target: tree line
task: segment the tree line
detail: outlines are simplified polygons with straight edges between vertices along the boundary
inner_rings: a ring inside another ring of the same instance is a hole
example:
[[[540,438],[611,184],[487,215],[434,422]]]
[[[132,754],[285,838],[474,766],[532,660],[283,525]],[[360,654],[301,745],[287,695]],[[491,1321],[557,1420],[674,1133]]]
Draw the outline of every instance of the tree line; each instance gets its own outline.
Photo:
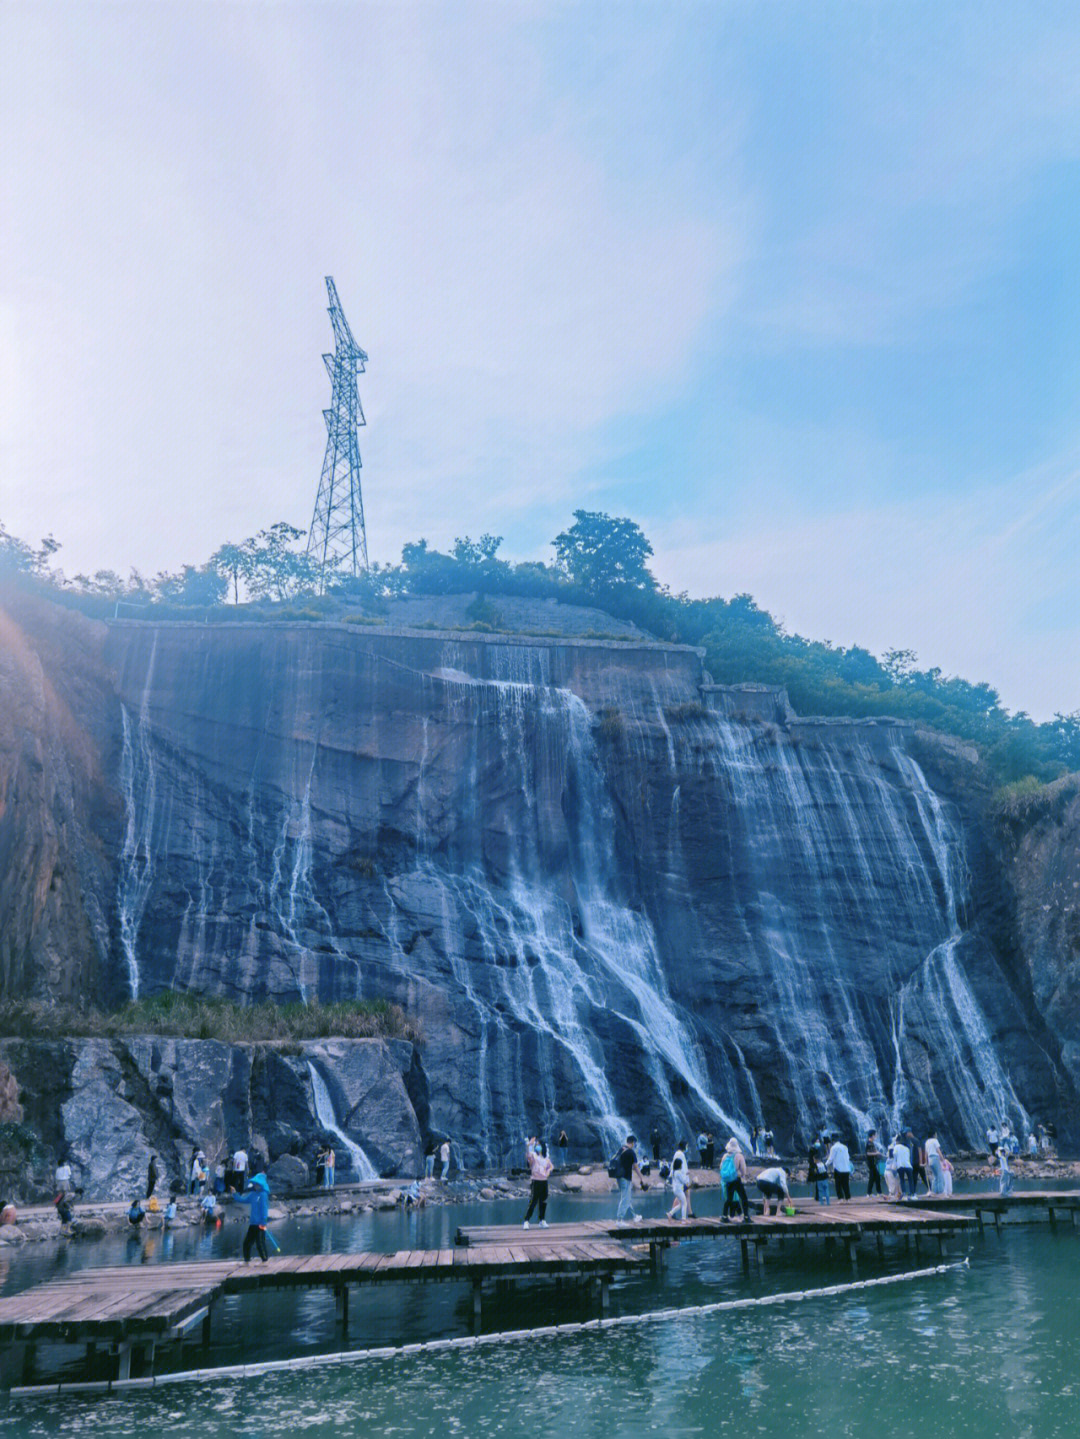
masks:
[[[978,745],[999,784],[1032,778],[1043,783],[1080,768],[1080,711],[1056,714],[1050,722],[1036,723],[1025,712],[1009,713],[992,686],[946,675],[938,668],[921,669],[911,650],[890,650],[879,658],[858,645],[846,648],[792,634],[748,594],[694,600],[659,584],[648,567],[653,548],[634,520],[577,509],[573,524],[553,539],[554,561],[510,562],[500,558],[501,536],[457,539],[448,553],[431,548],[423,538],[404,546],[400,565],[374,566],[363,575],[323,574],[302,548],[304,533],[282,521],[239,543],[224,543],[205,564],[145,578],[133,570],[126,582],[110,570],[67,578],[54,562],[59,545],[49,536],[37,549],[0,528],[0,570],[46,586],[55,596],[101,614],[108,605],[143,606],[159,615],[237,612],[270,618],[300,601],[311,619],[339,611],[343,602],[376,613],[395,597],[476,593],[488,624],[496,621],[499,596],[547,599],[595,607],[666,640],[704,647],[706,667],[718,683],[758,682],[785,686],[795,710],[803,714],[899,717],[924,723]]]

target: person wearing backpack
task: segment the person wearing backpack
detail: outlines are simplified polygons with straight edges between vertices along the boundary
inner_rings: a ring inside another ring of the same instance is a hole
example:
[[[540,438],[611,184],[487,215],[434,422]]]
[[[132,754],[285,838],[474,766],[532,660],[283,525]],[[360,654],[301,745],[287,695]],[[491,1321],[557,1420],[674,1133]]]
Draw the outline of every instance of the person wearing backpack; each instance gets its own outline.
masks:
[[[643,1190],[647,1190],[648,1186],[641,1174],[636,1155],[636,1137],[631,1133],[618,1153],[613,1157],[608,1167],[609,1174],[617,1180],[620,1193],[620,1198],[616,1217],[618,1221],[628,1218],[634,1222],[641,1222],[642,1216],[633,1211],[632,1204],[633,1178],[637,1177]]]
[[[689,1174],[686,1155],[687,1140],[681,1139],[671,1160],[670,1175],[673,1193],[673,1204],[667,1215],[670,1220],[679,1217],[683,1221],[694,1217],[689,1205],[688,1189],[689,1185]],[[681,1211],[677,1217],[676,1210]]]
[[[741,1207],[743,1221],[750,1222],[749,1200],[745,1188],[747,1169],[745,1159],[737,1140],[733,1137],[727,1142],[720,1169],[720,1176],[724,1189],[724,1203],[721,1218],[722,1222],[728,1222],[734,1215],[736,1199]]]

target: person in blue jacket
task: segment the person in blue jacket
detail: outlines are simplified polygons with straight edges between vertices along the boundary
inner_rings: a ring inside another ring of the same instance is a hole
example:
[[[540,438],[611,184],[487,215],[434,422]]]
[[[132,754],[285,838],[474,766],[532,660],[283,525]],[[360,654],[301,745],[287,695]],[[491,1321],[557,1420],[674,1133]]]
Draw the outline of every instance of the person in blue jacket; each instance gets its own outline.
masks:
[[[250,1262],[252,1247],[256,1248],[262,1261],[266,1262],[268,1257],[265,1228],[269,1213],[269,1186],[265,1177],[261,1172],[253,1176],[249,1185],[245,1192],[235,1197],[235,1202],[250,1205],[250,1222],[243,1243],[243,1258],[245,1263]]]

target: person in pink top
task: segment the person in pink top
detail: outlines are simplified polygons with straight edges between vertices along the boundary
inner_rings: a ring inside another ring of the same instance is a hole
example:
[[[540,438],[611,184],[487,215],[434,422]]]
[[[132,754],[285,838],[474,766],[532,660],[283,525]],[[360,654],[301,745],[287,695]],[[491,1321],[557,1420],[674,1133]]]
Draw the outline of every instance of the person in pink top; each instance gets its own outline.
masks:
[[[527,1142],[526,1156],[531,1178],[530,1202],[522,1227],[528,1230],[533,1212],[538,1209],[540,1227],[548,1227],[545,1219],[548,1196],[548,1180],[554,1166],[548,1155],[546,1143],[534,1137]]]

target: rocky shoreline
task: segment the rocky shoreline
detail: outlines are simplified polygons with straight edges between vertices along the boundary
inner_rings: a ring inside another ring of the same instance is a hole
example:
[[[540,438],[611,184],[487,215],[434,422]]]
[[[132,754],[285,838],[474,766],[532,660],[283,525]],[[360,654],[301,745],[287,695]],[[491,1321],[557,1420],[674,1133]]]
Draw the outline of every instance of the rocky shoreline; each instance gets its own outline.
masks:
[[[401,1179],[385,1179],[362,1184],[338,1186],[331,1190],[310,1189],[273,1197],[269,1221],[343,1216],[399,1209],[403,1202],[405,1185]],[[19,1213],[17,1223],[0,1225],[0,1246],[13,1246],[65,1237],[74,1240],[97,1240],[109,1234],[128,1232],[127,1202],[76,1202],[73,1230],[61,1231],[53,1205],[25,1206]],[[420,1181],[423,1206],[528,1199],[530,1185],[524,1172],[512,1171],[504,1174],[461,1175],[444,1182],[438,1179]],[[615,1194],[616,1186],[603,1165],[585,1165],[554,1172],[550,1184],[551,1198]],[[1080,1160],[1062,1159],[1026,1160],[1019,1156],[1012,1161],[1014,1176],[1021,1181],[1080,1179]],[[995,1175],[984,1156],[968,1155],[952,1159],[957,1181],[989,1184]],[[178,1197],[176,1216],[169,1227],[175,1230],[201,1226],[205,1223],[196,1198]],[[690,1169],[693,1189],[719,1188],[720,1181],[717,1170]],[[805,1183],[805,1166],[780,1159],[794,1183]],[[148,1213],[143,1229],[160,1231],[164,1222],[162,1212]],[[225,1223],[232,1217],[246,1221],[246,1211],[224,1204],[220,1211]],[[664,1194],[668,1187],[653,1175],[647,1181],[649,1193]],[[751,1181],[761,1166],[750,1166]],[[858,1185],[860,1168],[853,1177]]]

